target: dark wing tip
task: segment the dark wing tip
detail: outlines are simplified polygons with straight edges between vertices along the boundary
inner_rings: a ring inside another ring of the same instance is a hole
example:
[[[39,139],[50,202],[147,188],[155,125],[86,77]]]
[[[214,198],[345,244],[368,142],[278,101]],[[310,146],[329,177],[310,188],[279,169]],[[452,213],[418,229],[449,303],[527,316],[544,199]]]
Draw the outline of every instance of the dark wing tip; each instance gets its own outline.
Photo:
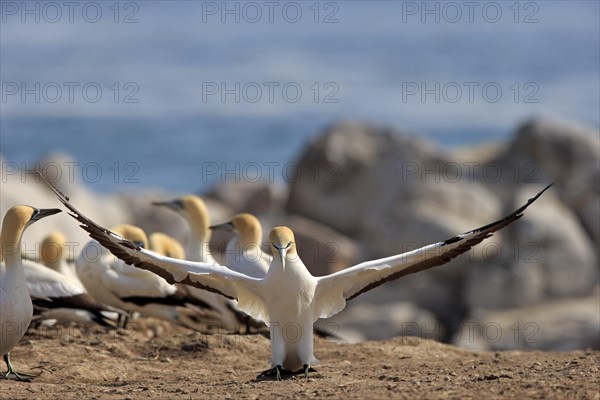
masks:
[[[80,227],[87,231],[93,239],[98,240],[98,231],[103,234],[111,235],[121,240],[121,244],[138,251],[140,247],[131,242],[130,242],[108,229],[102,227],[86,217],[70,203],[70,198],[63,193],[57,188],[38,170],[36,170],[37,173],[46,184],[56,195],[63,205],[69,209],[69,215],[80,222]]]
[[[518,219],[523,216],[523,211],[526,209],[542,195],[549,188],[554,185],[554,182],[548,185],[533,197],[529,199],[525,204],[503,218],[501,219],[468,232],[464,234],[468,234],[484,232],[485,231],[494,232],[504,227]]]
[[[457,235],[443,242],[443,245],[449,245],[457,242],[461,240],[463,236]]]

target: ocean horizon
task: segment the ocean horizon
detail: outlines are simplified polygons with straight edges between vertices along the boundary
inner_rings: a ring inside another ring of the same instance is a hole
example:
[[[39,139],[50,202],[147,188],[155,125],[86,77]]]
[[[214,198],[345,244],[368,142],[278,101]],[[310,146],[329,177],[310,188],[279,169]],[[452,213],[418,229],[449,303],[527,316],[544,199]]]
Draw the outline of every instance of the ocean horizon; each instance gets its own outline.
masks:
[[[6,162],[29,165],[56,152],[66,153],[82,164],[99,163],[106,175],[92,186],[96,190],[107,192],[152,187],[184,192],[206,192],[220,179],[196,177],[208,165],[229,168],[251,164],[288,163],[295,161],[309,139],[340,119],[364,121],[419,135],[446,147],[466,146],[493,141],[506,141],[525,120],[534,117],[548,117],[600,128],[600,4],[593,1],[507,2],[475,2],[472,10],[460,2],[411,2],[403,1],[273,2],[280,7],[269,11],[262,2],[141,1],[137,2],[83,2],[70,14],[60,2],[55,10],[39,2],[2,2],[0,77],[3,93],[0,105],[0,153]],[[124,184],[122,176],[134,170],[137,184]],[[118,179],[109,178],[111,165],[120,170]]]

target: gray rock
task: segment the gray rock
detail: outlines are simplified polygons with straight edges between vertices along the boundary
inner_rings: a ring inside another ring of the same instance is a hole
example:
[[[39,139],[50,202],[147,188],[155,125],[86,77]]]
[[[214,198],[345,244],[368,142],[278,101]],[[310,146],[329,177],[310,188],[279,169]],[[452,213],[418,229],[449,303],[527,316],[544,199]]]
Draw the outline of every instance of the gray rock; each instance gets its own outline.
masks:
[[[228,182],[217,185],[205,195],[205,197],[212,198],[230,207],[234,213],[238,213],[247,212],[256,215],[267,215],[280,214],[287,198],[287,187],[280,184],[263,182]]]
[[[572,298],[545,302],[529,306],[494,312],[483,313],[461,324],[461,329],[453,340],[454,344],[463,347],[480,350],[554,350],[567,351],[579,349],[600,349],[600,290],[586,297]]]
[[[457,179],[449,171],[454,169],[449,158],[427,141],[387,129],[365,125],[344,123],[331,127],[309,145],[299,162],[302,171],[322,170],[319,179],[307,172],[292,186],[287,208],[288,212],[305,216],[328,225],[341,232],[360,241],[370,252],[369,256],[386,256],[446,238],[488,222],[499,215],[499,204],[491,192],[482,186]]]
[[[561,200],[573,210],[598,248],[600,247],[600,134],[597,130],[566,122],[543,119],[532,119],[521,126],[507,148],[491,161],[482,163],[477,175],[479,180],[493,188],[506,200],[510,200],[516,186],[524,184],[545,184],[552,181],[556,183],[556,190]]]
[[[483,257],[480,261],[469,265],[467,271],[464,289],[465,301],[470,310],[510,308],[563,297],[584,295],[590,293],[598,279],[597,259],[592,245],[573,212],[562,203],[555,192],[550,190],[536,202],[535,206],[528,209],[524,217],[489,240],[476,247]],[[524,187],[515,193],[515,204],[508,209],[513,209],[534,195],[540,187]]]
[[[394,200],[394,196],[381,189],[403,186],[414,169],[418,169],[425,160],[434,163],[439,160],[438,152],[433,145],[421,139],[400,134],[388,129],[353,123],[342,123],[329,128],[309,144],[297,164],[302,176],[292,184],[286,209],[287,213],[302,215],[326,224],[342,233],[354,237],[360,236],[365,220],[364,211]]]

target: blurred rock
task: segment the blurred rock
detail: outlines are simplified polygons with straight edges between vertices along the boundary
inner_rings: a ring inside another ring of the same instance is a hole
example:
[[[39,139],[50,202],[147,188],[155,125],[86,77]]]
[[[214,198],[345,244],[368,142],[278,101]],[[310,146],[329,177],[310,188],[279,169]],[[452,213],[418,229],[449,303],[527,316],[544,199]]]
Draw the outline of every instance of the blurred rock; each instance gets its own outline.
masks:
[[[301,216],[294,215],[285,217],[280,223],[291,228],[294,232],[299,255],[311,273],[315,276],[323,276],[343,269],[358,261],[359,249],[357,244],[347,237],[324,225]]]
[[[596,245],[597,254],[600,258],[600,161],[595,166],[591,166],[579,176],[574,176],[564,189],[560,191],[561,197],[571,208],[575,212],[586,231]]]
[[[470,175],[466,167],[475,162],[480,165],[482,164],[498,158],[502,154],[506,152],[507,144],[503,142],[485,142],[487,143],[478,144],[471,146],[460,147],[449,149],[448,154],[453,161],[459,164],[464,170],[464,177],[470,179],[474,176]]]
[[[524,123],[519,129],[505,151],[487,163],[482,163],[482,167],[478,170],[480,180],[492,188],[502,188],[496,192],[506,200],[510,199],[516,185],[525,184],[544,184],[554,181],[559,198],[574,211],[597,247],[600,246],[600,133],[596,130],[571,123],[544,119],[533,119]]]
[[[310,174],[304,174],[292,186],[287,207],[287,212],[302,215],[323,223],[363,243],[370,252],[369,256],[382,257],[448,238],[456,234],[489,222],[499,216],[500,205],[493,194],[480,184],[461,181],[455,165],[439,150],[423,139],[386,129],[366,125],[343,123],[329,128],[309,145],[299,160],[301,171],[324,170],[319,180]]]
[[[544,350],[565,351],[579,349],[600,349],[600,291],[596,290],[594,294],[586,297],[574,298],[555,301],[550,301],[530,306],[495,312],[490,312],[463,323],[460,332],[453,340],[453,344],[463,347],[480,350]]]
[[[381,305],[377,305],[361,303],[350,303],[346,309],[332,318],[319,322],[319,326],[325,327],[347,341],[352,342],[367,340],[379,340],[397,336],[414,336],[438,340],[443,337],[442,328],[432,313],[419,308],[408,302],[398,302]]]
[[[261,182],[228,182],[220,184],[214,187],[205,197],[212,198],[231,207],[234,213],[240,213],[247,212],[256,215],[268,215],[279,214],[283,208],[287,197],[287,189],[285,186],[273,183]]]
[[[425,159],[436,162],[438,153],[433,145],[420,139],[401,134],[388,129],[354,123],[341,123],[330,127],[321,135],[317,136],[307,147],[298,162],[301,175],[292,185],[286,209],[288,213],[303,215],[326,224],[347,235],[356,237],[361,232],[364,221],[363,213],[366,208],[371,208],[373,202],[386,196],[382,191],[382,183],[386,189],[404,183],[407,173],[402,171],[404,166],[411,170]]]
[[[541,181],[553,180],[562,187],[567,185],[572,179],[600,163],[600,137],[597,131],[576,124],[544,119],[532,119],[521,126],[503,158],[507,160],[518,161],[522,160],[526,162],[531,160],[535,163],[528,177],[525,165],[518,165],[522,169],[516,174],[512,174],[511,178],[516,182],[534,183],[537,178]]]
[[[486,255],[481,261],[470,264],[467,272],[464,292],[469,310],[510,308],[563,297],[589,294],[598,281],[597,259],[591,241],[582,228],[573,212],[560,201],[555,191],[551,188],[526,212],[524,217],[504,230],[503,240],[496,244],[489,240],[476,247]],[[523,204],[542,187],[533,184],[533,187],[523,187],[516,191],[514,204],[507,207],[507,212]]]

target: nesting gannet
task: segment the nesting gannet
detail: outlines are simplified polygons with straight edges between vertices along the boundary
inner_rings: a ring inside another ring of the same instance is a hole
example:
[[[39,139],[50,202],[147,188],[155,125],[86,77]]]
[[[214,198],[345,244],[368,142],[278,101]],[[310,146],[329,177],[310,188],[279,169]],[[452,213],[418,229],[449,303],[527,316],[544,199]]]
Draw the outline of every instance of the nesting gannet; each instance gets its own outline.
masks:
[[[116,258],[102,248],[96,241],[92,240],[86,244],[76,261],[77,267],[77,273],[88,292],[100,302],[130,312],[138,312],[144,315],[169,321],[196,330],[204,330],[203,323],[214,323],[218,318],[217,313],[207,304],[189,296],[157,275],[133,267]],[[148,248],[148,238],[142,229],[131,225],[123,224],[111,228],[116,232],[134,242],[141,247]]]
[[[58,213],[60,209],[38,209],[28,206],[15,206],[9,210],[4,217],[0,237],[0,317],[1,321],[0,338],[0,353],[3,357],[8,369],[3,378],[8,378],[11,373],[20,379],[34,376],[18,372],[13,370],[10,360],[10,352],[18,343],[25,333],[32,319],[33,307],[26,284],[21,255],[21,240],[24,230],[33,223],[45,217]]]
[[[212,264],[216,262],[209,249],[209,245],[211,234],[210,227],[210,220],[208,210],[203,200],[197,196],[192,195],[188,195],[179,199],[162,202],[152,202],[153,205],[166,207],[174,211],[185,219],[190,228],[190,238],[187,242],[185,248],[186,259],[193,261],[203,262]]]
[[[219,265],[176,260],[154,254],[98,225],[77,211],[63,194],[53,188],[62,203],[72,211],[71,215],[81,223],[81,227],[119,258],[142,269],[152,271],[170,282],[177,282],[209,290],[238,301],[238,307],[255,318],[270,322],[272,344],[271,371],[279,380],[283,369],[291,370],[302,369],[307,377],[310,367],[318,362],[313,353],[313,324],[317,319],[330,317],[344,309],[347,301],[386,282],[423,270],[444,264],[478,244],[499,230],[520,218],[525,210],[547,189],[550,184],[524,205],[502,219],[473,230],[410,252],[366,262],[323,277],[313,277],[298,256],[293,232],[288,227],[276,227],[270,232],[269,239],[274,258],[266,277],[262,279],[253,278]]]
[[[67,263],[67,256],[65,253],[65,245],[66,241],[64,235],[58,231],[53,231],[43,239],[40,249],[39,258],[42,264],[64,275],[69,282],[83,290],[85,289],[79,278],[75,269],[75,263]]]
[[[99,303],[87,293],[76,273],[73,266],[67,264],[65,250],[65,238],[61,233],[56,231],[44,238],[40,250],[41,264],[28,260],[23,261],[27,287],[31,297],[37,321],[50,320],[65,322],[73,321],[86,323],[93,322],[106,327],[114,327],[120,311]]]
[[[257,278],[262,278],[266,276],[269,266],[272,261],[272,256],[261,249],[262,237],[262,228],[258,219],[251,214],[243,213],[234,216],[230,221],[217,225],[211,226],[210,229],[214,230],[221,229],[234,232],[236,236],[228,241],[225,253],[225,265],[229,268],[249,276]]]
[[[209,245],[211,236],[210,223],[210,219],[207,207],[205,203],[200,197],[193,195],[186,195],[179,199],[162,202],[153,202],[153,205],[166,207],[174,211],[186,220],[190,228],[190,236],[185,247],[185,259],[187,260],[211,264],[217,264],[209,249]],[[247,316],[238,310],[233,302],[224,298],[217,294],[194,287],[188,286],[186,289],[190,295],[200,300],[209,304],[219,312],[221,316],[221,322],[222,328],[232,331],[239,331],[242,323],[248,325]]]
[[[155,252],[161,255],[173,258],[184,260],[185,258],[185,251],[180,243],[175,239],[163,233],[159,232],[153,232],[149,237],[150,245],[150,249]]]
[[[106,327],[114,327],[119,316],[119,311],[98,302],[81,288],[74,284],[62,274],[43,265],[25,259],[23,265],[27,288],[31,297],[37,321],[46,320],[53,320],[61,322],[68,322],[72,321],[86,323],[93,322]]]

